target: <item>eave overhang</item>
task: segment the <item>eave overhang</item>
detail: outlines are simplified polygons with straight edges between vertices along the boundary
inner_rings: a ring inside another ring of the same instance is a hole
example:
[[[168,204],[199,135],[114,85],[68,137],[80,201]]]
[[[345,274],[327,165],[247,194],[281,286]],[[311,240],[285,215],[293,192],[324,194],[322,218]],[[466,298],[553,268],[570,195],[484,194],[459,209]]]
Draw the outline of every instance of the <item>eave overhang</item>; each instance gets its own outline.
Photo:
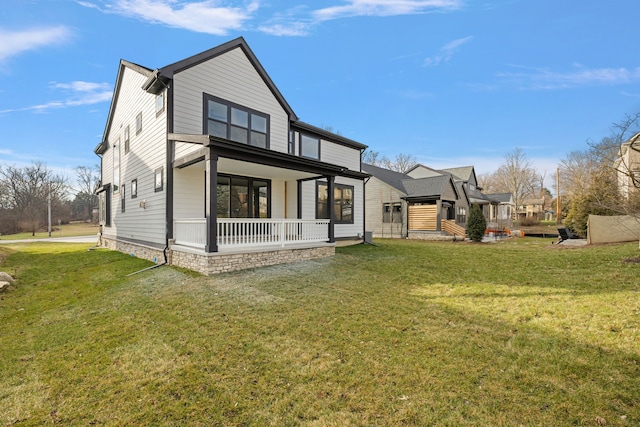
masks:
[[[258,147],[246,145],[209,135],[175,134],[168,134],[169,141],[195,143],[207,148],[211,148],[214,153],[221,157],[287,169],[316,174],[320,176],[339,176],[363,180],[371,175],[363,172],[351,170],[345,167],[289,154]]]

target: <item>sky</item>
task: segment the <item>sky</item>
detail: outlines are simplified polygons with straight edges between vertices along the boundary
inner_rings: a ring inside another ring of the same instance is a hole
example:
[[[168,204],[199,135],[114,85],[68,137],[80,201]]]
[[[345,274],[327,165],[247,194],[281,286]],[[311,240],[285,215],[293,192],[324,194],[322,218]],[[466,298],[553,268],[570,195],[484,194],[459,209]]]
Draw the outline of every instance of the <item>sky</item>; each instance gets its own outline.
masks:
[[[546,174],[550,188],[558,163],[571,151],[588,149],[588,142],[610,135],[612,124],[640,111],[640,39],[637,22],[640,17],[639,0],[485,0],[332,0],[300,2],[271,0],[0,0],[0,164],[22,166],[38,161],[72,178],[75,166],[92,166],[100,162],[94,151],[104,132],[120,58],[155,70],[241,36],[245,39],[300,120],[321,127],[328,127],[392,159],[397,154],[413,155],[420,163],[436,168],[474,165],[477,175],[495,171],[513,149],[520,147],[540,174]]]

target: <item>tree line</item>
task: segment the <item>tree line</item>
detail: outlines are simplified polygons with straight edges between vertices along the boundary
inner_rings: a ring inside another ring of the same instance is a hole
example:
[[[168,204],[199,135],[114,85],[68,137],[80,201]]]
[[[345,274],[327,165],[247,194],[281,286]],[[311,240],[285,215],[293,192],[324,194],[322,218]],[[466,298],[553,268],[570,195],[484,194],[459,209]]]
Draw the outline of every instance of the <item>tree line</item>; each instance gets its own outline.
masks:
[[[39,231],[48,229],[48,212],[51,211],[52,224],[67,223],[73,220],[90,221],[94,219],[98,201],[95,193],[99,184],[99,171],[97,166],[92,167],[79,166],[74,169],[75,176],[71,179],[62,174],[55,172],[42,162],[35,162],[29,165],[20,167],[13,165],[0,165],[0,234],[11,234],[19,232],[29,232],[33,235]]]

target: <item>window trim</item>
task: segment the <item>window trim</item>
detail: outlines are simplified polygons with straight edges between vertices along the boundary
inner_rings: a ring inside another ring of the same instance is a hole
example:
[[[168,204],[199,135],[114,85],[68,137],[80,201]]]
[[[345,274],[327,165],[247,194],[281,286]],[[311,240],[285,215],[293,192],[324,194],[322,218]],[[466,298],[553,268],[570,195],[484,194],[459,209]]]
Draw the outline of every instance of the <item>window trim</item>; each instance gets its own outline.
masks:
[[[164,167],[160,167],[155,169],[154,174],[154,190],[155,192],[159,192],[163,191],[164,187]],[[160,183],[158,186],[158,175],[160,178]]]
[[[137,178],[131,181],[131,194],[130,198],[132,199],[137,198]]]
[[[203,93],[203,135],[211,135],[209,132],[209,120],[220,123],[225,123],[226,127],[226,135],[225,139],[233,142],[261,148],[270,149],[271,123],[269,114],[223,99],[207,93]],[[209,117],[208,101],[216,102],[227,107],[227,121],[225,122]],[[248,114],[247,128],[231,124],[231,109],[233,108]],[[266,133],[251,129],[252,121],[251,115],[255,115],[266,119]],[[246,142],[231,140],[231,134],[232,126],[248,130]],[[257,145],[251,144],[251,138],[252,132],[265,135],[265,147],[261,147]]]
[[[119,193],[121,172],[120,167],[121,162],[120,157],[120,138],[118,138],[117,143],[113,145],[112,166],[113,170],[112,171],[113,175],[112,176],[112,188],[113,194]]]
[[[157,117],[163,113],[165,109],[165,91],[162,91],[156,95],[155,102],[155,109],[156,117]],[[161,108],[158,108],[158,99],[162,97],[162,104]]]
[[[142,131],[142,112],[139,112],[136,116],[136,135],[140,134]]]
[[[126,193],[125,189],[126,187],[123,183],[121,190],[121,213],[125,213],[125,208],[126,202],[125,204],[126,198]]]
[[[253,216],[254,210],[252,194],[251,193],[254,187],[253,185],[254,181],[263,181],[267,183],[267,218],[271,218],[272,212],[272,181],[271,179],[237,175],[222,173],[216,175],[219,177],[229,178],[230,188],[233,183],[233,179],[243,179],[247,180],[247,186],[249,193],[247,208],[247,212],[248,212],[252,215],[246,218],[260,218]],[[230,213],[231,211],[231,206],[228,206]],[[237,217],[230,217],[233,218],[239,218]]]
[[[124,154],[125,154],[129,153],[130,149],[130,129],[129,125],[127,125],[124,130]]]
[[[382,205],[383,209],[382,214],[382,224],[402,224],[403,220],[402,213],[402,202],[387,202]],[[388,206],[390,208],[388,214],[385,211]],[[396,212],[396,208],[400,208],[398,209],[396,214]]]
[[[351,185],[336,183],[333,184],[334,190],[338,189],[342,190],[349,189],[351,190],[351,197],[352,201],[351,208],[351,219],[347,221],[338,218],[334,218],[334,224],[354,224],[355,208],[355,187]],[[319,204],[318,191],[320,186],[326,186],[328,191],[328,183],[325,181],[316,181],[316,204],[315,202],[316,218],[319,219],[326,219],[330,217],[329,212],[326,212],[326,218],[318,218]],[[334,197],[334,205],[338,203],[338,199]],[[342,205],[343,196],[340,199],[340,204]],[[328,199],[327,201],[327,210],[328,208]],[[340,210],[342,213],[343,209]]]

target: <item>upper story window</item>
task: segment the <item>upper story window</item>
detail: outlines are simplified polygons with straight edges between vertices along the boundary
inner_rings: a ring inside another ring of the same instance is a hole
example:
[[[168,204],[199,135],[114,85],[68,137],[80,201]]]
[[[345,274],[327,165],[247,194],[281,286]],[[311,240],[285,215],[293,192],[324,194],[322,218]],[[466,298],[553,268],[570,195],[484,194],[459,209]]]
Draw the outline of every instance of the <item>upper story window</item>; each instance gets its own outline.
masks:
[[[156,115],[158,115],[164,111],[164,92],[162,92],[157,95],[156,94],[155,105],[155,109]]]
[[[205,95],[206,111],[206,117],[205,132],[211,135],[237,142],[259,147],[264,148],[269,148],[269,116],[254,110],[216,98],[211,96]]]
[[[295,132],[291,130],[289,131],[288,150],[288,154],[295,155]]]
[[[320,159],[320,140],[318,137],[314,137],[300,133],[300,148],[299,150],[300,156],[315,159]]]
[[[118,142],[113,145],[113,177],[112,188],[114,194],[119,192],[120,182],[120,140],[118,137]]]
[[[136,134],[139,134],[142,130],[142,112],[140,112],[136,117]]]
[[[130,148],[130,129],[128,125],[127,125],[124,132],[124,151],[126,155],[129,152]]]

